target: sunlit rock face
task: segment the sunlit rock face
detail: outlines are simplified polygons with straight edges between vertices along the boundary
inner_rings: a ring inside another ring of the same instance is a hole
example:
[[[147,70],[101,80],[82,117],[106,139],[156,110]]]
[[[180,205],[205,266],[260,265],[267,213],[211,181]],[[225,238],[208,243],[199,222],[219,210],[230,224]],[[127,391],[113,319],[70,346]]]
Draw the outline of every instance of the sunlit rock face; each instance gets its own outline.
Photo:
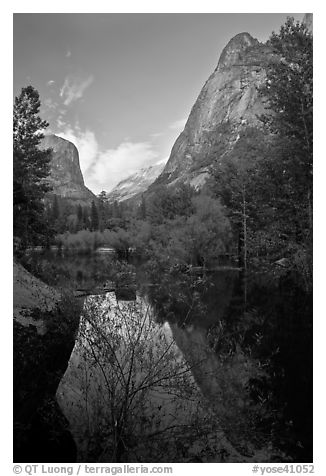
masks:
[[[74,144],[69,141],[52,134],[45,136],[41,143],[41,148],[45,149],[49,148],[53,149],[50,168],[50,183],[53,188],[52,193],[71,200],[85,204],[90,204],[95,197],[95,195],[85,186],[83,176],[80,167],[78,150]]]
[[[128,200],[132,198],[136,198],[141,196],[154,181],[162,171],[164,167],[164,163],[160,163],[141,169],[135,173],[130,175],[125,179],[119,182],[111,191],[107,196],[109,201],[112,202],[116,201],[120,202]]]
[[[170,157],[165,168],[156,182],[168,184],[179,180],[190,183],[197,188],[201,188],[209,175],[210,167],[213,161],[232,148],[242,128],[249,126],[261,126],[260,116],[267,112],[266,103],[259,92],[259,87],[263,84],[266,77],[266,66],[273,57],[271,50],[247,33],[240,33],[230,40],[222,52],[217,66],[203,87],[192,109],[184,130],[177,139],[172,149]]]

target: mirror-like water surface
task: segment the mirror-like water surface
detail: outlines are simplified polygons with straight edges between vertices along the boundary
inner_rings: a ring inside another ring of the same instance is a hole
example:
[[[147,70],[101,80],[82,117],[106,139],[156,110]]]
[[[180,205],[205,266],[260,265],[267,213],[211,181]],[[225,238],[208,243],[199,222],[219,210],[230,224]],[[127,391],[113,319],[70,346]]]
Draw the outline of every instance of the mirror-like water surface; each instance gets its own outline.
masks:
[[[157,324],[154,311],[147,299],[138,295],[136,301],[117,301],[114,293],[109,293],[104,296],[91,296],[86,299],[78,336],[67,370],[57,392],[58,401],[70,424],[79,452],[79,459],[82,460],[94,452],[93,457],[101,461],[163,461],[166,455],[186,461],[201,455],[207,461],[219,460],[226,448],[236,459],[237,453],[227,441],[212,408],[208,407],[202,391],[211,397],[219,395],[219,389],[215,377],[219,365],[216,356],[208,346],[204,329],[193,325],[181,327],[174,323]]]
[[[309,457],[310,421],[302,419],[302,407],[310,408],[309,380],[311,356],[306,336],[311,334],[309,298],[296,284],[291,275],[273,284],[265,279],[263,274],[247,276],[246,302],[238,272],[227,267],[213,271],[176,266],[164,271],[153,262],[131,264],[108,255],[72,256],[39,255],[29,257],[34,273],[49,284],[85,297],[78,334],[68,367],[58,389],[57,398],[78,448],[78,461],[127,462],[165,461],[178,462],[291,461]]]

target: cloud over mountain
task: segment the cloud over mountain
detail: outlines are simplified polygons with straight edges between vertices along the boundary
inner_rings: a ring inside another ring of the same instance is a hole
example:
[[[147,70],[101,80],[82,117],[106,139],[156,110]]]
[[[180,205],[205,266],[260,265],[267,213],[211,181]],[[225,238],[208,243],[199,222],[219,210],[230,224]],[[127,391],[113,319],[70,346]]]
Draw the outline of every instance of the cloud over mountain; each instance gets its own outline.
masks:
[[[94,193],[98,193],[102,190],[110,191],[115,185],[123,179],[136,172],[140,169],[155,164],[159,159],[159,154],[154,148],[151,142],[134,142],[127,140],[120,143],[117,147],[104,150],[101,150],[94,132],[88,129],[82,130],[77,124],[75,127],[67,126],[56,134],[70,141],[75,144],[79,152],[80,164],[86,184]]]

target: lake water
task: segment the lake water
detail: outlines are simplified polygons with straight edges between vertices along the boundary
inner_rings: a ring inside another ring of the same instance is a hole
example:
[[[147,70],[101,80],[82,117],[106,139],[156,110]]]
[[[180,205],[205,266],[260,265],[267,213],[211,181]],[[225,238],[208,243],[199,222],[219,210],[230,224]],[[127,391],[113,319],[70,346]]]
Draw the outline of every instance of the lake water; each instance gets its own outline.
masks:
[[[220,366],[215,353],[210,348],[206,338],[208,321],[202,326],[195,322],[176,323],[168,320],[157,322],[155,310],[147,297],[138,293],[135,301],[118,301],[114,292],[102,296],[90,296],[86,298],[78,336],[67,370],[58,389],[57,398],[60,406],[68,420],[77,445],[80,461],[87,460],[92,457],[97,461],[164,461],[168,454],[171,461],[220,461],[227,453],[234,461],[239,458],[237,452],[227,440],[221,428],[213,405],[208,406],[211,399],[222,397],[216,377]]]
[[[49,256],[41,254],[35,257],[34,268],[48,283],[72,290],[81,289],[87,291],[77,339],[65,374],[57,391],[57,400],[70,425],[70,429],[76,443],[79,462],[208,462],[293,461],[283,450],[290,451],[298,461],[302,460],[300,449],[309,452],[310,423],[302,420],[299,396],[309,405],[309,393],[296,392],[299,382],[305,382],[309,373],[310,351],[302,352],[305,336],[310,333],[308,298],[293,288],[293,281],[284,281],[280,289],[265,283],[262,275],[251,279],[251,292],[245,309],[238,272],[224,269],[213,273],[189,272],[175,268],[165,273],[154,267],[136,263],[132,266],[107,254],[88,256]],[[115,288],[120,292],[104,292],[103,288]],[[306,448],[296,443],[306,440]],[[283,407],[290,400],[291,406]]]
[[[223,273],[210,281],[210,285],[203,291],[200,287],[195,291],[189,288],[189,283],[169,278],[169,284],[148,283],[148,279],[138,267],[136,300],[118,300],[114,292],[86,296],[77,339],[66,371],[57,391],[57,400],[69,423],[71,431],[77,446],[79,461],[165,461],[168,454],[169,461],[223,461],[226,456],[233,461],[244,461],[242,457],[227,439],[221,428],[213,402],[222,398],[217,377],[221,364],[207,341],[207,330],[221,318],[232,293],[232,277]],[[95,267],[92,257],[66,259],[60,264],[60,259],[56,258],[56,266],[70,265],[71,283],[85,287],[85,281],[76,280],[82,270],[92,270],[88,277],[101,276],[98,284],[102,283],[105,276],[102,268],[110,269],[110,260],[97,259]],[[52,263],[48,255],[44,262]],[[112,278],[112,273],[108,272],[106,277]]]

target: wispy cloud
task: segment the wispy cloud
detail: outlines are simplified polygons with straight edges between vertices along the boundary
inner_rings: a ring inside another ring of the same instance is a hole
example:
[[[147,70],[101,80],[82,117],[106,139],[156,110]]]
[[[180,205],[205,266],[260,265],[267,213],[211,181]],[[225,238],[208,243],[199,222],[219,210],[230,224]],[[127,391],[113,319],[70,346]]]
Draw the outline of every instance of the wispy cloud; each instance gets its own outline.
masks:
[[[58,128],[62,130],[62,129],[66,127],[66,122],[64,121],[62,116],[61,115],[57,117],[56,121],[56,125]]]
[[[53,80],[49,80],[47,83],[48,86],[53,86],[55,83],[55,81]]]
[[[85,79],[79,77],[73,76],[67,76],[62,87],[60,91],[60,95],[64,100],[64,105],[67,106],[73,102],[83,97],[85,90],[94,82],[94,77],[91,75]]]
[[[165,134],[162,132],[156,132],[158,133],[154,133],[150,134],[150,136],[151,138],[156,139],[163,136]]]
[[[169,129],[176,130],[183,130],[184,127],[186,123],[187,119],[188,118],[183,118],[178,120],[177,120],[173,122],[169,125]]]
[[[71,57],[71,53],[72,54],[70,50],[67,50],[65,57],[67,58]]]

